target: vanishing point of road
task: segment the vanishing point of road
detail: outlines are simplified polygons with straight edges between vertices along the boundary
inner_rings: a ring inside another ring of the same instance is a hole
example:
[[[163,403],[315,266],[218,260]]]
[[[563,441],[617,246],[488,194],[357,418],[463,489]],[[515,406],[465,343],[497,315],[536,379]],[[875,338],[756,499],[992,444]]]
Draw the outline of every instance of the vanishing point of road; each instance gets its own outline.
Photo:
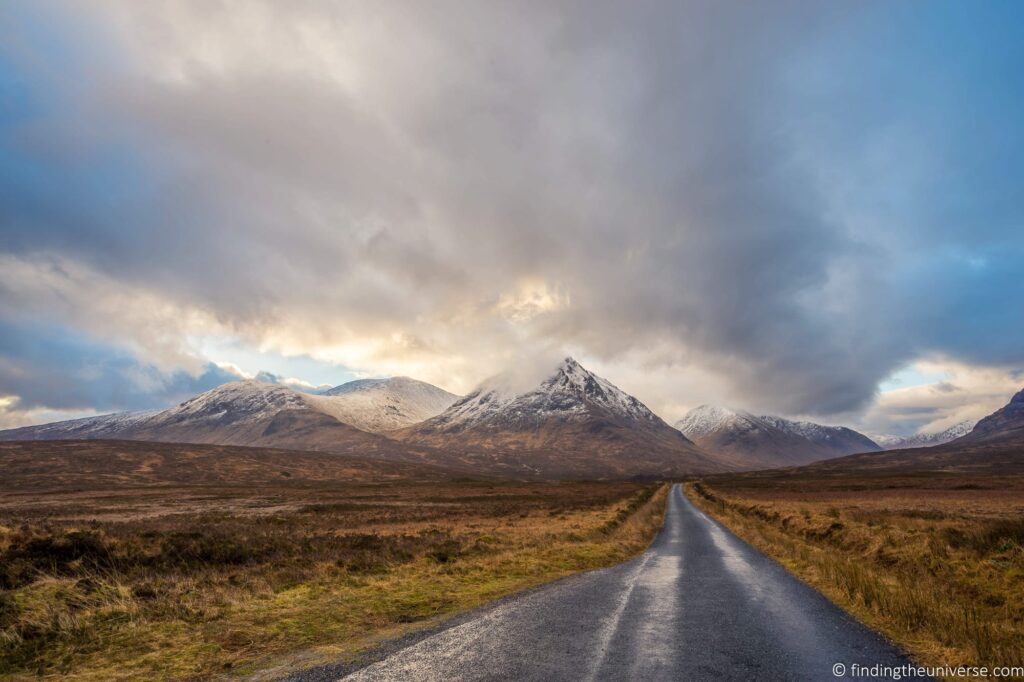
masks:
[[[344,679],[352,681],[568,680],[572,681],[677,680],[835,680],[841,664],[848,673],[854,663],[870,668],[876,664],[898,666],[910,663],[898,650],[695,507],[676,485],[670,493],[664,526],[646,553],[627,563],[574,576],[522,594],[477,611],[429,635],[382,652],[380,660],[353,671],[351,664],[330,665],[294,675],[290,680],[304,682]]]

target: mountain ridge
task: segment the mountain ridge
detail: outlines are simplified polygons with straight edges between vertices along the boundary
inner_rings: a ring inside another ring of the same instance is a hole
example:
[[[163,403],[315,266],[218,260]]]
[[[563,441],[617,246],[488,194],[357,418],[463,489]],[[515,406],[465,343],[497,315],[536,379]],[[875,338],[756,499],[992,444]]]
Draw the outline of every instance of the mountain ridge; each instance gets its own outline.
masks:
[[[941,472],[945,473],[1024,474],[1024,389],[1013,396],[1006,405],[979,421],[970,433],[940,445],[863,453],[812,464],[795,471],[824,472],[839,475]]]
[[[735,469],[738,463],[708,455],[636,399],[604,379],[587,370],[571,357],[565,358],[537,384],[514,391],[504,375],[490,378],[438,416],[394,433],[397,438],[438,448],[456,447],[551,473],[554,477],[588,472],[595,477],[617,476],[631,470],[637,475],[655,477],[672,474]]]
[[[732,456],[742,461],[745,468],[768,468],[782,466],[794,466],[860,451],[881,449],[871,439],[847,427],[825,426],[811,422],[791,420],[768,415],[760,416],[744,411],[738,411],[705,404],[691,410],[673,425],[698,445],[709,452]]]
[[[920,433],[909,436],[878,436],[875,440],[886,450],[906,449],[939,445],[949,442],[970,433],[976,423],[968,420],[960,422],[940,431]]]

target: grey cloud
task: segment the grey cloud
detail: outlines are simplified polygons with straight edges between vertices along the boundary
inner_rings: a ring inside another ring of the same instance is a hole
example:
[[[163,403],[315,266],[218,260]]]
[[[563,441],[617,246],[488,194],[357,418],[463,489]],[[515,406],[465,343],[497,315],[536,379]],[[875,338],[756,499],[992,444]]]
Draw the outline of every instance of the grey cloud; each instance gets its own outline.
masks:
[[[247,34],[221,5],[111,3],[112,15],[87,17],[67,6],[68,21],[90,18],[95,40],[119,45],[137,69],[114,69],[101,60],[83,62],[85,91],[37,75],[66,98],[67,111],[47,126],[83,151],[76,164],[53,158],[43,164],[59,185],[1,198],[5,250],[22,254],[45,250],[65,253],[133,286],[211,311],[222,321],[258,335],[299,319],[306,338],[328,342],[342,334],[394,334],[435,355],[482,353],[481,345],[515,351],[560,345],[612,362],[642,348],[675,344],[679,358],[711,368],[731,384],[737,401],[779,412],[823,414],[855,410],[870,400],[880,379],[920,353],[937,352],[1007,364],[1024,362],[1020,308],[984,300],[1023,300],[1018,267],[1008,257],[1024,248],[1021,239],[992,228],[1007,244],[981,272],[942,258],[965,245],[965,226],[944,223],[933,245],[906,202],[886,202],[877,167],[855,147],[874,141],[864,129],[887,128],[886,94],[855,78],[861,108],[837,109],[848,68],[841,59],[826,93],[800,80],[809,63],[884,18],[870,5],[679,3],[425,3],[360,5],[265,2],[237,10],[270,17]],[[492,311],[525,278],[539,278],[566,291],[572,304],[511,328]],[[961,219],[992,212],[1016,187],[1005,182]],[[205,60],[188,31],[201,31],[228,56]],[[309,26],[337,39],[323,55],[311,53]],[[39,162],[30,144],[39,130],[17,129],[24,156]],[[331,69],[337,55],[356,72],[351,84]],[[934,91],[901,82],[908,97],[933,98]],[[179,64],[175,76],[153,75],[169,60]],[[949,128],[944,121],[926,120],[936,135]],[[860,214],[873,201],[892,210]],[[835,187],[863,189],[855,201]],[[98,192],[96,169],[110,186]],[[971,324],[949,322],[965,311]],[[938,48],[917,36],[921,49]]]

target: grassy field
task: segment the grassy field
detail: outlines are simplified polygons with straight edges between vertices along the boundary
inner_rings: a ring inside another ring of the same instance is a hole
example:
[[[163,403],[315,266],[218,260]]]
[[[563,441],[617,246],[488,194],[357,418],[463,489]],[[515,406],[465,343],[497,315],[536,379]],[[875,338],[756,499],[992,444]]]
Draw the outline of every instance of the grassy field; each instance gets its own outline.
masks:
[[[188,679],[241,676],[269,668],[285,669],[353,655],[379,641],[507,594],[578,571],[616,563],[642,551],[661,524],[667,487],[640,483],[578,483],[416,482],[400,476],[379,483],[357,475],[352,483],[311,480],[306,473],[267,487],[188,484],[132,485],[139,475],[126,476],[115,489],[78,489],[64,473],[59,490],[0,489],[0,677],[15,680],[54,677],[73,680]],[[254,477],[250,454],[219,453],[243,458]],[[124,469],[134,473],[146,456]]]
[[[687,486],[687,493],[699,506],[863,621],[899,643],[923,664],[1024,665],[1024,477],[948,475],[820,476],[774,474],[713,477]]]

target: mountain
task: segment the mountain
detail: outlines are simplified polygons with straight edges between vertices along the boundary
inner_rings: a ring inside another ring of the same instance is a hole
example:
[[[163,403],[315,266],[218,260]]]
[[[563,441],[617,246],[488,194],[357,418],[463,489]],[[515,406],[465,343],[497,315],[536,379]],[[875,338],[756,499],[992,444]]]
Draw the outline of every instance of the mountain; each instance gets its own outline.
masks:
[[[771,416],[757,416],[747,412],[730,410],[715,406],[703,405],[692,410],[676,423],[675,427],[706,451],[739,460],[745,468],[766,468],[797,465],[866,450],[878,450],[879,446],[865,436],[845,427],[824,426],[810,422],[799,422]]]
[[[105,438],[126,431],[137,423],[159,412],[155,410],[149,411],[123,412],[38,425],[0,430],[0,441],[25,440],[61,440]]]
[[[330,389],[319,394],[332,400],[319,402],[322,409],[341,421],[365,431],[380,433],[409,426],[440,414],[460,397],[427,383],[406,377],[391,377],[393,378],[355,380]]]
[[[313,450],[344,449],[357,445],[370,445],[375,437],[338,420],[324,407],[329,398],[297,392],[285,386],[252,380],[243,380],[224,384],[165,410],[116,414],[2,431],[0,440],[110,439],[262,446]]]
[[[882,449],[880,445],[867,436],[847,427],[822,425],[807,421],[795,421],[773,416],[761,416],[762,420],[790,434],[802,437],[826,451],[832,456],[842,456],[862,452],[877,451]]]
[[[1006,406],[978,422],[970,433],[943,444],[929,447],[918,447],[859,454],[817,463],[799,470],[834,473],[839,475],[864,474],[874,475],[899,473],[916,474],[927,472],[994,474],[1024,474],[1024,390],[1014,396]]]
[[[1024,440],[1024,390],[1021,390],[1012,397],[1009,403],[992,414],[980,420],[969,433],[959,438],[955,442],[959,444],[988,442],[1000,440],[1005,441]]]
[[[118,439],[288,447],[323,450],[336,438],[361,440],[358,433],[384,431],[410,425],[440,413],[458,397],[429,384],[404,377],[354,381],[331,389],[320,395],[297,392],[283,385],[252,380],[229,382],[163,411],[128,412],[0,431],[0,440]]]
[[[437,416],[393,434],[404,441],[467,452],[489,467],[497,466],[545,477],[660,477],[735,469],[739,465],[728,458],[712,458],[649,410],[643,403],[587,370],[572,358],[566,358],[535,385],[516,387],[519,376],[509,373],[490,379]]]
[[[909,436],[880,436],[875,439],[882,448],[888,450],[928,447],[939,445],[952,441],[971,432],[975,422],[971,421],[965,421],[956,424],[942,431],[921,433]]]

